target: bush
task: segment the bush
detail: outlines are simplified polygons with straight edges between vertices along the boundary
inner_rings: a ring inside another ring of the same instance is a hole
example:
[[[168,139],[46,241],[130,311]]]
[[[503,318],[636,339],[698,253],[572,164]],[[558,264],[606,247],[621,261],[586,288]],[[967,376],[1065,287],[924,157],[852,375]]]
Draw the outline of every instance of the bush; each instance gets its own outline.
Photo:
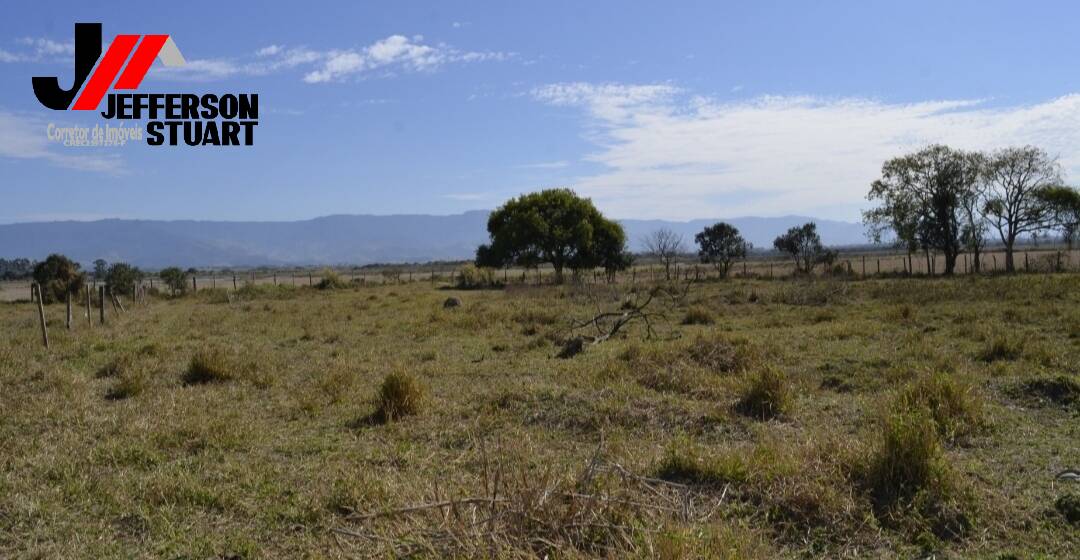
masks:
[[[121,376],[132,368],[133,360],[131,354],[122,354],[115,357],[98,370],[95,376],[99,378],[113,378]]]
[[[460,289],[480,289],[496,287],[500,285],[497,281],[495,275],[495,269],[486,267],[477,267],[471,264],[461,267],[457,272],[457,276],[456,287]]]
[[[224,352],[216,349],[197,351],[190,361],[188,369],[184,376],[184,384],[200,384],[231,381],[235,378],[233,368]]]
[[[41,288],[42,302],[46,304],[65,300],[67,294],[76,294],[83,288],[85,276],[79,269],[79,265],[61,254],[51,254],[45,260],[34,267],[33,275],[34,281],[38,283]]]
[[[344,289],[349,287],[349,284],[336,272],[330,269],[324,269],[321,274],[321,280],[316,285],[317,288],[321,290],[336,289]]]
[[[391,422],[403,417],[419,413],[425,399],[425,393],[419,382],[413,377],[405,373],[392,373],[386,376],[379,390],[376,400],[377,408],[375,414],[375,419],[380,422]]]
[[[895,404],[895,410],[902,411],[925,410],[934,422],[939,433],[947,442],[973,433],[985,427],[981,397],[975,391],[974,387],[943,373],[938,373],[922,378],[906,386],[900,393]]]
[[[714,318],[708,309],[698,306],[693,306],[688,309],[682,321],[682,324],[687,325],[709,325],[714,323]]]
[[[115,295],[120,295],[131,294],[137,282],[141,281],[144,275],[140,269],[126,263],[118,262],[109,266],[105,277],[105,281],[110,292]]]
[[[765,420],[789,415],[793,406],[793,398],[784,374],[778,369],[767,367],[751,377],[743,388],[742,395],[736,406],[736,410],[744,415]]]

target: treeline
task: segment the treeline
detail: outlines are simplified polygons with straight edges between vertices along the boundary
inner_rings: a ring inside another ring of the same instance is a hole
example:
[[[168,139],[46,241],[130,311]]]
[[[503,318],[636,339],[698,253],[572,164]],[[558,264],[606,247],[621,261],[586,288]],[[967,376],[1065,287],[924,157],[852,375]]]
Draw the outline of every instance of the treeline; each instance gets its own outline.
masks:
[[[923,251],[929,264],[931,252],[939,252],[945,256],[945,275],[954,273],[958,255],[965,251],[973,253],[973,270],[981,271],[981,254],[991,236],[997,237],[1005,248],[1007,272],[1015,271],[1014,246],[1021,236],[1060,235],[1071,248],[1080,229],[1080,192],[1066,185],[1061,168],[1056,159],[1039,148],[1031,146],[1007,148],[990,153],[957,150],[943,145],[932,145],[917,152],[889,160],[883,164],[881,177],[872,184],[867,198],[879,206],[864,212],[864,220],[874,240],[880,242],[886,233],[894,236],[897,244],[911,253]]]
[[[36,262],[23,258],[17,258],[10,260],[0,258],[0,280],[23,280],[32,277],[34,267]]]

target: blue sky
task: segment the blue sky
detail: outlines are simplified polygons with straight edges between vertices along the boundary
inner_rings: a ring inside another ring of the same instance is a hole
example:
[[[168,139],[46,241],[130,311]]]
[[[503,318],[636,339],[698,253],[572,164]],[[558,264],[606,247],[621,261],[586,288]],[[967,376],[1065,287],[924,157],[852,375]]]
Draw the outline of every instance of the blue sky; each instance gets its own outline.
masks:
[[[147,3],[11,3],[0,21],[0,222],[99,218],[289,220],[341,213],[448,213],[494,207],[510,196],[544,187],[570,185],[613,217],[679,219],[792,214],[855,220],[883,160],[934,141],[977,150],[1034,143],[1058,156],[1068,178],[1080,177],[1080,43],[1074,35],[1080,4],[1068,2],[656,2],[296,2],[151,4]],[[46,141],[46,125],[101,123],[100,117],[47,110],[36,101],[29,82],[33,75],[57,75],[65,86],[71,81],[73,24],[101,21],[106,42],[119,33],[170,33],[189,64],[178,71],[155,64],[141,92],[252,92],[260,94],[260,122],[252,148],[62,147]]]

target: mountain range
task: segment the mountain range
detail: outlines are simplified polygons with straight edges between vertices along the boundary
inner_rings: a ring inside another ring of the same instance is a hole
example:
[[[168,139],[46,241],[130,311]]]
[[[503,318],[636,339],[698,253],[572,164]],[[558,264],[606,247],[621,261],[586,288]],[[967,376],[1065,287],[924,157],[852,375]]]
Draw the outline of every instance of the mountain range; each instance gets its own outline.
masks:
[[[57,221],[0,225],[0,257],[42,259],[50,253],[62,253],[87,266],[98,258],[111,262],[122,261],[150,269],[174,265],[200,267],[300,266],[443,261],[473,258],[476,246],[487,240],[486,224],[489,211],[472,211],[454,215],[333,215],[308,220],[271,222],[109,219],[94,221]],[[745,217],[722,220],[732,224],[757,247],[771,247],[772,239],[790,227],[815,220],[824,243],[835,246],[867,244],[862,224],[797,216],[777,217]],[[669,221],[622,219],[632,250],[642,250],[641,238],[658,228],[667,228],[682,235],[688,251],[694,249],[693,235],[718,220]]]

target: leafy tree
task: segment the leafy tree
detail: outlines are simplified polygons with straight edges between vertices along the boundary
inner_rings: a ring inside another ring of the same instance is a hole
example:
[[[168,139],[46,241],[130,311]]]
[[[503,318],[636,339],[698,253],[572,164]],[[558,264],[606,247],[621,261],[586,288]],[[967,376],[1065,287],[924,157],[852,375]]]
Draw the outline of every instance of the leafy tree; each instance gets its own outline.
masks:
[[[84,285],[85,275],[79,271],[80,265],[61,254],[51,254],[43,261],[35,266],[33,273],[34,280],[41,288],[42,303],[48,303],[65,300],[67,294],[74,294],[79,292]]]
[[[136,283],[140,281],[143,277],[143,272],[136,267],[125,263],[120,262],[110,265],[105,276],[105,281],[109,288],[110,292],[117,295],[130,293],[133,289]]]
[[[1060,168],[1055,159],[1039,148],[1030,146],[1010,148],[997,151],[989,159],[985,172],[988,185],[984,212],[991,224],[998,233],[1006,251],[1006,270],[1010,272],[1015,270],[1013,254],[1016,238],[1025,233],[1034,234],[1051,226],[1055,211],[1042,195],[1045,189],[1061,185],[1062,181]]]
[[[173,295],[186,293],[187,287],[187,276],[184,271],[177,267],[169,267],[159,271],[159,276],[169,289]]]
[[[679,253],[683,251],[683,240],[682,235],[676,233],[669,229],[663,228],[654,231],[642,239],[642,243],[646,248],[648,254],[659,259],[664,267],[666,280],[671,280],[671,270],[677,259]]]
[[[93,263],[94,267],[93,274],[95,281],[99,280],[103,280],[106,276],[108,272],[108,263],[103,259],[96,259]]]
[[[964,232],[967,227],[969,244],[975,243],[979,235],[977,216],[973,212],[969,219],[964,210],[967,203],[972,209],[978,206],[972,201],[977,195],[977,186],[982,176],[981,160],[978,155],[957,151],[942,145],[933,145],[914,153],[886,161],[882,168],[882,177],[872,184],[868,199],[881,201],[881,205],[864,213],[864,221],[869,227],[873,238],[879,242],[883,232],[890,230],[896,234],[898,243],[912,252],[919,249],[924,251],[929,263],[931,250],[941,251],[945,257],[945,275],[954,273],[957,257],[964,246]]]
[[[699,247],[699,258],[702,263],[712,263],[722,278],[726,277],[734,260],[745,258],[752,245],[741,236],[737,228],[724,222],[720,222],[706,228],[694,237]]]
[[[501,267],[513,264],[521,266],[536,266],[543,262],[551,263],[555,271],[556,282],[562,283],[565,268],[570,267],[575,270],[617,263],[614,253],[624,251],[625,235],[620,225],[603,217],[589,199],[579,197],[570,189],[548,189],[512,199],[490,214],[487,228],[491,239],[490,244],[482,245],[477,249],[476,266]]]
[[[835,257],[835,253],[825,248],[822,243],[814,222],[810,222],[800,226],[792,227],[784,234],[777,237],[773,244],[778,251],[789,254],[794,260],[797,272],[809,274],[818,263],[831,262]]]
[[[1064,240],[1071,252],[1080,231],[1080,189],[1063,186],[1055,186],[1043,189],[1040,193],[1043,202],[1051,208],[1053,225],[1060,229]]]

